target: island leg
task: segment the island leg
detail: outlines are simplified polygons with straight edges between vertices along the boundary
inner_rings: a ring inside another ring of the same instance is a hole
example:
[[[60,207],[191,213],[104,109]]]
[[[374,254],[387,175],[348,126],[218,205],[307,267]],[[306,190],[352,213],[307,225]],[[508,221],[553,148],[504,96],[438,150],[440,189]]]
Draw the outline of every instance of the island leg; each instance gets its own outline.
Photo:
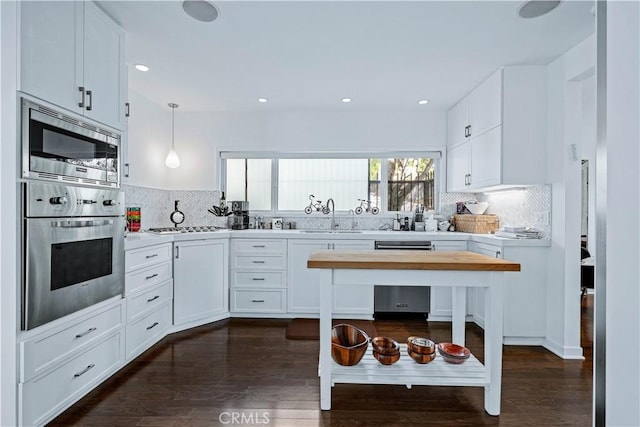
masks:
[[[485,388],[485,409],[489,415],[496,416],[500,414],[501,396],[502,360],[503,344],[503,294],[504,272],[492,272],[490,279],[490,286],[486,288],[485,297],[485,329],[484,333],[485,347],[485,367],[488,385]]]
[[[331,410],[331,331],[332,315],[331,311],[332,307],[332,284],[333,270],[329,269],[321,269],[319,275],[320,317],[319,321],[320,341],[320,406],[322,410]]]
[[[465,329],[466,307],[466,287],[452,287],[452,342],[465,347]]]

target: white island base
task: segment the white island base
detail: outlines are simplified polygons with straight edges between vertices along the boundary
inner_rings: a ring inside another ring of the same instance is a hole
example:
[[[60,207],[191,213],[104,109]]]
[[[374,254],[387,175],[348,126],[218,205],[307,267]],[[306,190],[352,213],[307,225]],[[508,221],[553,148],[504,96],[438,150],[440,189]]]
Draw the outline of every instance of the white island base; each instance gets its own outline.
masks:
[[[361,251],[334,251],[316,251],[309,257],[308,268],[320,268],[320,406],[322,410],[331,410],[331,387],[338,383],[379,384],[446,386],[476,386],[485,388],[485,409],[488,414],[496,416],[500,414],[503,328],[503,291],[504,271],[519,271],[519,264],[470,252]],[[452,288],[453,303],[452,330],[452,342],[461,345],[465,344],[466,288],[471,287],[485,287],[485,306],[484,365],[472,355],[465,363],[458,365],[446,363],[439,354],[431,363],[422,365],[415,362],[408,356],[405,345],[401,345],[401,358],[396,364],[389,366],[382,365],[371,355],[371,345],[362,360],[355,366],[340,366],[333,361],[331,355],[331,329],[333,289],[334,285],[359,285],[447,286]]]

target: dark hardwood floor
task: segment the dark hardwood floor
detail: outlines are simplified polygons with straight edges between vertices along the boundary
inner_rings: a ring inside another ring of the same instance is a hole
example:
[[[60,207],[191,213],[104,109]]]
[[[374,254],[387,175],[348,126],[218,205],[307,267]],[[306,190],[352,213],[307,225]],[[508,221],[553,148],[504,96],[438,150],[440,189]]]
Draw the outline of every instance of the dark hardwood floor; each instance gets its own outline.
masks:
[[[233,319],[168,336],[53,421],[51,426],[186,426],[257,425],[301,427],[310,426],[483,426],[591,426],[592,385],[593,295],[583,299],[582,344],[585,350],[586,361],[564,361],[541,347],[505,346],[503,361],[502,409],[500,417],[486,415],[483,404],[483,389],[477,388],[415,386],[411,389],[401,386],[337,384],[332,391],[332,411],[319,411],[319,381],[317,375],[318,341],[292,341],[284,338],[287,320],[263,320]],[[449,324],[416,320],[375,321],[379,334],[402,340],[411,335],[425,335],[437,341],[449,341],[450,333]],[[482,330],[474,325],[467,324],[467,345],[477,356],[482,356]]]

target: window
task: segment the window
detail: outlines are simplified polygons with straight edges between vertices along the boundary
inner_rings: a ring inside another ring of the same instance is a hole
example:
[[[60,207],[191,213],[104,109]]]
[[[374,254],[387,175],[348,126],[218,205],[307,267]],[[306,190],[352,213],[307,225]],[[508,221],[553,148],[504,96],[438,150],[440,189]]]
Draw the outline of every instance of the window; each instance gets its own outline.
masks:
[[[310,203],[311,196],[325,204],[328,198],[333,198],[337,211],[346,211],[362,205],[364,209],[368,200],[382,212],[412,211],[421,204],[427,209],[435,209],[436,175],[440,153],[400,153],[380,154],[366,157],[361,154],[343,155],[339,158],[329,158],[325,155],[297,154],[292,153],[273,155],[266,153],[243,153],[221,152],[223,178],[222,187],[226,193],[227,200],[248,200],[250,209],[274,212],[302,212]]]

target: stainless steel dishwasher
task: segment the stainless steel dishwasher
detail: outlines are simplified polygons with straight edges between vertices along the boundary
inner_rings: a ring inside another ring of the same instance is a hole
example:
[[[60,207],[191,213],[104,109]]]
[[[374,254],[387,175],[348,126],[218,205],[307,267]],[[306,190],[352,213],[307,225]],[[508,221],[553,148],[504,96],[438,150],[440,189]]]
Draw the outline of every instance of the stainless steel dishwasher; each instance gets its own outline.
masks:
[[[387,317],[400,314],[418,314],[428,316],[430,305],[430,287],[420,286],[374,286],[374,317]],[[434,250],[431,241],[375,241],[375,250]]]

